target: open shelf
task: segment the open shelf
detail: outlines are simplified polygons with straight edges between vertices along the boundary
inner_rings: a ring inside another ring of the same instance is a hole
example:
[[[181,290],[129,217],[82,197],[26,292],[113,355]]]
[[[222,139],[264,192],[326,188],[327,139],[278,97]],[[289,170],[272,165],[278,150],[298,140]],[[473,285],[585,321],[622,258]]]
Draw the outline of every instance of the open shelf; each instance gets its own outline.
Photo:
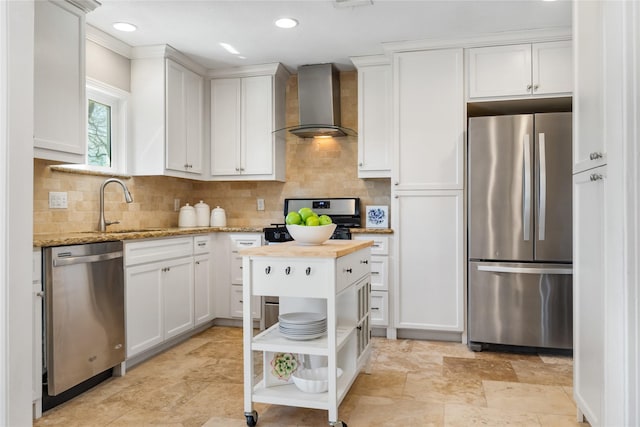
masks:
[[[325,356],[329,355],[328,338],[326,335],[322,337],[310,340],[305,340],[301,341],[288,339],[279,332],[278,322],[268,329],[255,336],[252,341],[252,350],[259,351],[302,353],[313,355],[321,355]],[[338,352],[356,329],[353,327],[338,326],[336,332],[336,347]]]

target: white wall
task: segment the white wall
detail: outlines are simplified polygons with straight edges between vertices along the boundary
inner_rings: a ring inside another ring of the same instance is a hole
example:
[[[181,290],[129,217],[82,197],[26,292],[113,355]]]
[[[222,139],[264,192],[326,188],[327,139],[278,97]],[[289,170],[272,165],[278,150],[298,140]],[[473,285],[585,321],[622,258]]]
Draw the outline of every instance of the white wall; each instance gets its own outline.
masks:
[[[86,73],[87,77],[97,80],[125,91],[130,92],[131,71],[130,60],[123,56],[90,40],[86,40]]]
[[[33,172],[33,54],[34,8],[32,0],[17,1],[0,1],[0,426],[20,426],[31,425],[31,408],[32,392],[31,385],[32,351],[31,342],[32,320],[31,263],[32,252]]]

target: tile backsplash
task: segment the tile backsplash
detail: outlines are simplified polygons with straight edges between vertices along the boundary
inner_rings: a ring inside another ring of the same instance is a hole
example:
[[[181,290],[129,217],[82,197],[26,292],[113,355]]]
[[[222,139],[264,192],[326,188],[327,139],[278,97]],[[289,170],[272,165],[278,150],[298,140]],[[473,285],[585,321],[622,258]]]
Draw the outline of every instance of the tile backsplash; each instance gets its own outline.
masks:
[[[282,207],[285,197],[361,197],[361,210],[367,205],[390,205],[390,179],[358,179],[357,174],[357,136],[323,140],[299,139],[291,134],[286,137],[286,182],[206,182],[162,176],[138,176],[123,180],[131,192],[135,202],[126,204],[122,190],[118,184],[109,184],[105,189],[105,217],[109,220],[120,220],[120,224],[111,226],[111,230],[153,227],[175,227],[178,223],[178,212],[174,212],[174,199],[180,199],[180,205],[198,203],[201,199],[212,208],[219,206],[225,209],[228,226],[263,226],[283,221]],[[48,167],[55,162],[36,159],[34,163],[34,233],[87,231],[97,230],[99,217],[99,188],[107,177],[56,171]],[[342,125],[357,130],[357,72],[341,72],[341,95]],[[289,79],[287,86],[287,126],[298,124],[297,75]],[[47,196],[50,191],[67,192],[68,209],[49,209]],[[257,211],[257,198],[265,199],[265,211]]]

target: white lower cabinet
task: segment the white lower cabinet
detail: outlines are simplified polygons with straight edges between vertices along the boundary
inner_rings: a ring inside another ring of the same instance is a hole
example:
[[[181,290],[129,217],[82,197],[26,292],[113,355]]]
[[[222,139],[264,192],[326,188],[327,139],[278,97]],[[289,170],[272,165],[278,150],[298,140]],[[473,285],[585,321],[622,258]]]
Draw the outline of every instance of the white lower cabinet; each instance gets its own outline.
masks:
[[[194,257],[194,315],[195,327],[212,319],[214,316],[213,305],[214,307],[214,289],[212,285],[212,264],[210,254],[199,255]]]
[[[388,296],[388,292],[384,291],[371,291],[371,323],[372,327],[381,326],[385,327],[389,325],[389,314],[388,309],[389,305]]]
[[[605,220],[607,213],[605,198],[607,188],[606,165],[574,175],[573,185],[573,232],[574,242],[573,246],[574,262],[573,292],[574,302],[574,395],[578,409],[582,412],[592,426],[603,425],[603,414],[605,355],[604,345],[605,341],[605,311],[604,306],[605,284]]]
[[[353,240],[372,240],[370,265],[371,271],[371,323],[373,327],[389,327],[389,293],[391,288],[390,283],[390,256],[389,252],[391,239],[388,235],[375,234],[354,234]]]
[[[463,190],[439,190],[435,191],[410,191],[398,192],[393,200],[395,249],[394,254],[397,260],[394,278],[393,312],[395,328],[419,329],[436,331],[459,332],[464,331],[464,257]]]
[[[163,337],[165,340],[178,335],[193,328],[194,326],[194,262],[192,257],[188,257],[170,261],[163,264],[161,279],[162,283],[163,313],[164,326],[163,331]]]
[[[247,248],[261,246],[262,244],[262,234],[250,233],[229,234],[230,258],[230,280],[226,285],[229,290],[229,311],[228,315],[222,317],[242,318],[243,314],[243,275],[242,256],[238,254],[240,250]],[[261,315],[261,297],[253,297],[252,312],[254,319],[260,319]]]
[[[189,331],[213,318],[213,287],[211,281],[211,266],[208,240],[209,236],[192,236],[138,241],[125,241],[125,294],[127,359],[161,344],[170,339]],[[198,242],[205,241],[205,248],[198,249]],[[196,252],[201,252],[194,256],[194,246]]]
[[[165,268],[163,263],[150,263],[125,269],[125,298],[127,359],[164,341],[163,332],[162,269]]]

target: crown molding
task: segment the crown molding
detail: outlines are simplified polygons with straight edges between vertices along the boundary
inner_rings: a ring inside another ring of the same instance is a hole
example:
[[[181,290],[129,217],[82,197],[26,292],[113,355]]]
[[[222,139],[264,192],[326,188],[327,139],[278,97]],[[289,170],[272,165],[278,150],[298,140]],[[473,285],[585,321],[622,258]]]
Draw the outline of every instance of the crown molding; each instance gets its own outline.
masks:
[[[396,42],[383,43],[383,49],[386,54],[401,52],[447,48],[462,48],[485,47],[495,45],[499,45],[570,40],[572,36],[571,28],[567,27],[560,28],[516,31],[494,33],[477,34],[451,38],[443,38]]]
[[[91,25],[87,24],[86,27],[86,39],[129,59],[132,57],[132,47],[116,38]]]
[[[391,58],[386,55],[381,54],[377,55],[372,55],[362,56],[350,57],[350,59],[356,68],[364,67],[368,66],[387,65],[391,65]]]

